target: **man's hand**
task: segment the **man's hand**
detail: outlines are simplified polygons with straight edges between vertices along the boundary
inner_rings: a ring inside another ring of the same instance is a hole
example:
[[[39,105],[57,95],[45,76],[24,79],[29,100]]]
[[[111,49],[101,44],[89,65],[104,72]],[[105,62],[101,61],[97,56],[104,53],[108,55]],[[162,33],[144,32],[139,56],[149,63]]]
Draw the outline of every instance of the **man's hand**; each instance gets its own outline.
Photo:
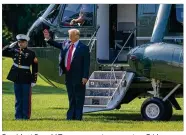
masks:
[[[31,83],[31,87],[34,87],[36,84],[37,83]]]
[[[74,25],[75,23],[75,19],[72,19],[70,23],[70,25]]]
[[[48,30],[46,28],[43,32],[45,40],[49,40],[51,38]]]
[[[88,80],[85,78],[84,79],[83,77],[82,82],[84,86],[86,84]]]
[[[17,41],[14,42],[9,45],[9,48],[13,48],[17,43]]]

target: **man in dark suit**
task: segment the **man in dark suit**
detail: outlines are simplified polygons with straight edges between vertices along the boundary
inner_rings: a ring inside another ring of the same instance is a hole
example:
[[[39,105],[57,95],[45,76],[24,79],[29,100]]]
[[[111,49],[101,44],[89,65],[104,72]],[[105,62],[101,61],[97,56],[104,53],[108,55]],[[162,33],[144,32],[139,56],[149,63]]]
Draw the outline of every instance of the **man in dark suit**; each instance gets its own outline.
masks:
[[[83,107],[85,98],[85,85],[88,79],[89,74],[90,60],[89,47],[85,45],[79,41],[80,35],[80,34],[79,30],[75,29],[71,29],[68,31],[69,35],[69,40],[71,40],[64,43],[58,43],[52,40],[48,31],[49,30],[44,30],[44,36],[47,43],[57,48],[61,49],[61,59],[60,66],[64,75],[66,75],[66,85],[68,94],[69,104],[69,108],[67,114],[67,120],[82,120]]]
[[[7,79],[14,82],[14,89],[16,102],[15,105],[16,112],[15,113],[15,119],[30,119],[31,111],[31,87],[32,87],[36,85],[38,68],[38,61],[34,52],[31,50],[27,48],[29,37],[23,34],[20,34],[16,36],[16,37],[18,41],[8,46],[6,46],[3,48],[2,55],[6,57],[10,57],[12,58],[14,63],[13,64],[9,73]],[[31,74],[30,67],[32,64],[32,72]]]

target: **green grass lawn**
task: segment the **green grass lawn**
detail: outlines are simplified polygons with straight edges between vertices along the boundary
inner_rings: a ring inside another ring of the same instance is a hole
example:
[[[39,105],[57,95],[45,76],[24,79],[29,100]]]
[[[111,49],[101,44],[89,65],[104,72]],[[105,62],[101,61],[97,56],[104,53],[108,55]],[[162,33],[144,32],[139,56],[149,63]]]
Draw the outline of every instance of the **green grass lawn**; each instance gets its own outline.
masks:
[[[32,112],[31,119],[27,121],[14,121],[14,101],[15,99],[13,91],[13,83],[6,80],[6,77],[12,62],[10,59],[3,59],[2,63],[3,65],[3,93],[2,100],[3,104],[2,111],[2,119],[3,119],[2,123],[3,125],[2,130],[5,131],[119,131],[179,131],[183,131],[183,111],[176,111],[174,108],[174,113],[171,121],[165,122],[152,122],[142,121],[140,114],[140,109],[142,102],[146,99],[136,99],[130,103],[122,106],[120,110],[116,110],[103,112],[90,113],[84,114],[84,121],[69,121],[65,120],[66,116],[66,112],[68,108],[68,103],[67,94],[65,89],[54,88],[45,83],[44,81],[39,78],[38,81],[37,86],[33,88],[32,93]],[[178,100],[182,108],[183,106],[183,98],[179,98]]]

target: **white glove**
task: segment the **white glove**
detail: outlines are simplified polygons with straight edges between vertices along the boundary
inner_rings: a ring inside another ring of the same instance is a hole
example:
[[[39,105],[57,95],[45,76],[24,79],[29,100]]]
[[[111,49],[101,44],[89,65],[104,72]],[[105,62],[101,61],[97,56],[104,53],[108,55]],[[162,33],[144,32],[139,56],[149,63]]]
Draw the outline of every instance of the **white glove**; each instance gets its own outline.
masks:
[[[37,83],[31,83],[31,87],[34,87],[36,84]]]
[[[47,41],[51,38],[48,39],[46,38],[43,40]]]
[[[17,41],[14,42],[9,45],[9,48],[13,48],[17,43]]]

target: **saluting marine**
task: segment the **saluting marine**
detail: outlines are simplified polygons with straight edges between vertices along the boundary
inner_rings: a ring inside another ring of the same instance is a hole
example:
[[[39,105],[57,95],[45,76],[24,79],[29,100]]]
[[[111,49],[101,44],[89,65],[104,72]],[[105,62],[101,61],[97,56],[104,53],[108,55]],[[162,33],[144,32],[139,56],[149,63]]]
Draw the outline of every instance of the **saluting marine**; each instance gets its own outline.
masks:
[[[23,34],[20,34],[16,36],[16,38],[18,41],[8,46],[6,46],[3,48],[2,55],[6,57],[10,57],[12,58],[14,63],[13,64],[7,77],[7,79],[13,82],[14,82],[14,86],[15,98],[16,99],[15,104],[15,119],[30,119],[31,111],[31,87],[35,86],[36,85],[38,69],[38,61],[34,52],[31,50],[27,48],[29,37]],[[32,64],[32,72],[31,74],[30,67]]]

